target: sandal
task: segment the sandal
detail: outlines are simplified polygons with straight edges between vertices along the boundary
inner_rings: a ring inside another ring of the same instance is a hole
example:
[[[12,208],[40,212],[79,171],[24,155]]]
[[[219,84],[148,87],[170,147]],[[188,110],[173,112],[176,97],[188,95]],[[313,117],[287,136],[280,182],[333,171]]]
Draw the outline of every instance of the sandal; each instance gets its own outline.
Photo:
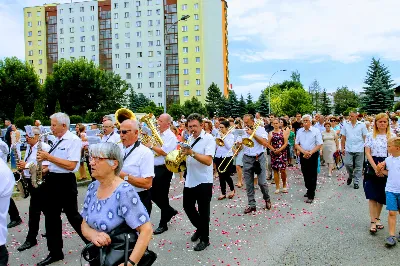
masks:
[[[274,193],[275,194],[279,194],[280,192],[279,188],[278,190],[277,188]]]
[[[235,190],[230,192],[232,193],[228,195],[228,198],[231,199],[235,196]]]
[[[370,231],[371,234],[375,234],[377,232],[376,223],[375,222],[371,222],[371,226],[371,227],[369,231]],[[375,224],[375,228],[373,227],[372,226],[374,224]]]
[[[376,221],[375,224],[376,222],[376,228],[380,230],[384,229],[384,225],[383,225],[379,222],[382,221],[378,218],[376,218],[374,219],[380,223],[378,225]]]
[[[226,195],[220,195],[218,198],[218,200],[221,200],[226,199]]]
[[[239,183],[235,184],[238,188],[240,188],[244,185],[240,184],[237,184]]]
[[[288,189],[287,188],[283,188],[282,191],[282,193],[288,193]]]

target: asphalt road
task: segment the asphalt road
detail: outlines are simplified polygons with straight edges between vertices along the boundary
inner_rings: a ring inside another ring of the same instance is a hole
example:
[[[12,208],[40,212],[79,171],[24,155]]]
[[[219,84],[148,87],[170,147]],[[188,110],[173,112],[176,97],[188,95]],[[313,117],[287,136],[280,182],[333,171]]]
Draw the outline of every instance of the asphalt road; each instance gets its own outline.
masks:
[[[387,236],[387,210],[383,211],[381,219],[385,227],[374,236],[369,234],[369,223],[368,206],[362,189],[356,190],[346,185],[345,170],[337,171],[334,177],[327,177],[324,166],[319,177],[316,198],[313,204],[306,204],[303,196],[305,190],[301,172],[295,169],[289,169],[289,194],[273,195],[274,187],[270,186],[273,208],[269,211],[263,210],[264,203],[259,189],[256,190],[258,208],[256,213],[249,215],[242,214],[248,200],[244,189],[238,189],[235,198],[231,200],[217,201],[219,190],[219,182],[214,179],[214,195],[211,204],[212,210],[210,232],[211,245],[204,251],[200,252],[193,251],[194,244],[189,239],[194,230],[183,211],[181,194],[183,187],[178,178],[173,179],[170,193],[172,206],[180,212],[169,224],[169,230],[162,235],[154,236],[149,248],[159,254],[155,265],[364,265],[398,265],[400,258],[400,245],[390,249],[385,248],[384,241]],[[47,256],[46,240],[39,237],[39,244],[31,249],[20,253],[16,249],[24,240],[27,233],[27,216],[29,199],[16,201],[25,223],[17,227],[9,230],[8,247],[10,254],[10,265],[33,265]],[[63,215],[63,233],[65,260],[52,265],[80,265],[80,254],[83,244]],[[159,209],[154,205],[152,215],[152,222],[157,226],[160,216]],[[82,203],[86,188],[79,188],[79,202]],[[43,233],[44,221],[42,216],[41,231]]]

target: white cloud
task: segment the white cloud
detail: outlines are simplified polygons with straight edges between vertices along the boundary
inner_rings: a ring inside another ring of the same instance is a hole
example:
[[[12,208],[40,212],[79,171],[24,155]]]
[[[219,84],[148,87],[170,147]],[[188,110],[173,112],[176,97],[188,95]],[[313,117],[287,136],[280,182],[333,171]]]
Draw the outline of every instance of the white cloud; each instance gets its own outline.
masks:
[[[400,0],[355,0],[351,1],[345,0],[287,0],[283,1],[263,0],[253,0],[244,2],[240,0],[229,0],[229,32],[231,40],[247,41],[249,48],[231,51],[231,55],[239,57],[244,62],[258,62],[268,60],[280,60],[299,59],[311,61],[332,60],[347,63],[354,62],[372,54],[377,55],[388,60],[400,60],[400,25],[397,14],[400,9]]]
[[[245,75],[239,76],[239,78],[243,80],[254,81],[265,81],[269,79],[269,75],[265,74],[247,74]]]
[[[238,96],[239,98],[241,94],[246,98],[249,91],[252,96],[254,101],[258,99],[258,98],[261,93],[261,91],[268,87],[268,82],[255,82],[257,83],[253,83],[246,85],[241,85],[233,86],[233,89]]]

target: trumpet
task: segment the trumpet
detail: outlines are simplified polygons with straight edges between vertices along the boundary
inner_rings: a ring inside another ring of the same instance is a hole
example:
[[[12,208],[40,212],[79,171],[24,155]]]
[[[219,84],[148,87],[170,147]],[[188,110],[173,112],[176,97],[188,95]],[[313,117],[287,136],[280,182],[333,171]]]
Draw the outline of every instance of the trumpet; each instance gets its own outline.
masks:
[[[235,158],[242,148],[241,144],[240,146],[239,144],[237,148],[236,147],[236,145],[232,146],[232,147],[228,153],[228,155],[231,150],[232,152],[235,147],[236,148],[233,155],[232,157],[228,162],[224,168],[224,169],[221,170],[220,168],[224,163],[227,157],[224,158],[220,164],[217,169],[219,173],[225,173],[228,168],[228,167],[233,160]]]
[[[227,136],[231,133],[233,132],[233,130],[237,127],[234,125],[230,127],[229,126],[227,133],[221,138],[216,138],[216,144],[221,147],[224,146],[225,146],[224,140],[226,137]],[[220,131],[220,136],[222,135]]]
[[[254,143],[253,139],[255,134],[258,127],[261,126],[262,122],[261,120],[257,120],[251,128],[252,130],[253,128],[253,133],[248,137],[250,138],[243,138],[242,143],[246,146],[250,148],[254,147]]]

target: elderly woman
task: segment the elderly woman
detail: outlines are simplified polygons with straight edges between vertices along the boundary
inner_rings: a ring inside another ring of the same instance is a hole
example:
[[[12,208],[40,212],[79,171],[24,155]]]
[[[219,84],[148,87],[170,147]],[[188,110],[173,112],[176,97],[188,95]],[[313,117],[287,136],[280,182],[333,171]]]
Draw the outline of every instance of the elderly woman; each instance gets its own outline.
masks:
[[[377,169],[377,165],[388,157],[387,144],[388,139],[395,136],[390,130],[389,121],[389,117],[384,113],[380,113],[375,118],[375,120],[372,134],[367,135],[365,143],[365,153],[369,164],[368,168],[364,170],[364,179],[363,184],[366,197],[369,201],[369,210],[371,223],[370,230],[372,234],[376,233],[378,229],[383,229],[384,227],[381,223],[380,216],[382,208],[386,203],[385,187],[386,185],[386,177]]]
[[[324,161],[328,164],[328,176],[330,177],[332,176],[332,172],[334,168],[334,160],[333,156],[334,152],[339,150],[339,146],[338,137],[336,133],[332,128],[332,126],[331,122],[325,122],[324,125],[325,129],[326,130],[322,132],[323,145],[322,149],[323,153],[323,157]]]
[[[84,237],[98,247],[106,246],[111,243],[111,239],[108,233],[120,225],[124,223],[139,233],[138,239],[134,248],[129,257],[129,261],[128,265],[134,265],[138,263],[144,254],[152,236],[153,231],[148,214],[138,195],[133,186],[119,177],[123,162],[123,157],[120,148],[115,143],[99,143],[89,147],[90,163],[92,170],[92,175],[97,179],[90,184],[88,189],[81,214],[83,218],[82,226],[81,226]],[[98,260],[89,265],[98,265]]]

